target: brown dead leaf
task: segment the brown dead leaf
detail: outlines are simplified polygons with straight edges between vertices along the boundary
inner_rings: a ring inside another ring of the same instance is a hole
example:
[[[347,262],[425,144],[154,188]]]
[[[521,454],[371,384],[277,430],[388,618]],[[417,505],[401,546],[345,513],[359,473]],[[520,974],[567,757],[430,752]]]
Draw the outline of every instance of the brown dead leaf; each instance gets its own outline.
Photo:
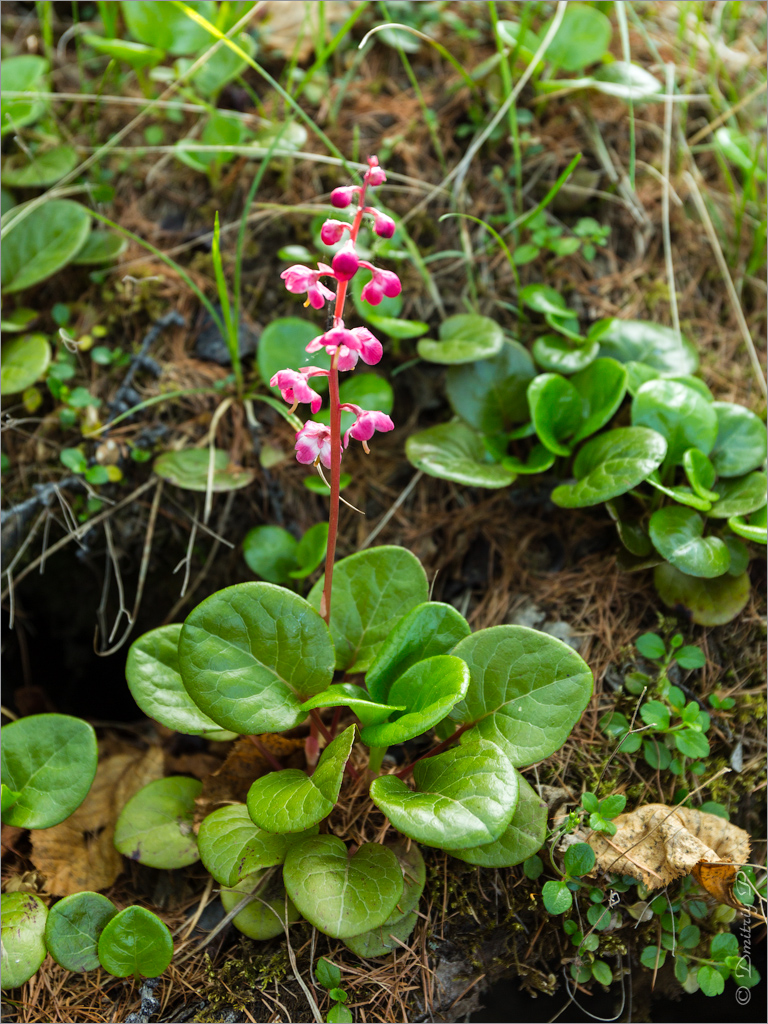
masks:
[[[740,910],[745,909],[743,904],[735,896],[733,891],[739,872],[739,865],[728,862],[707,862],[703,861],[693,867],[692,873],[699,885],[720,902]]]
[[[650,889],[666,885],[675,878],[696,872],[700,865],[705,865],[702,877],[711,877],[713,888],[705,885],[708,891],[723,902],[720,892],[727,892],[727,878],[724,873],[710,870],[716,865],[721,869],[729,866],[733,868],[730,897],[737,867],[749,859],[750,839],[747,833],[716,815],[686,808],[675,808],[660,804],[648,804],[613,820],[619,831],[611,837],[595,832],[588,839],[596,854],[600,870],[629,875],[640,880]],[[724,888],[718,889],[717,877],[722,877]]]
[[[295,55],[299,63],[304,62],[314,51],[318,43],[328,41],[331,25],[342,24],[351,11],[350,3],[339,0],[331,0],[325,4],[326,40],[319,40],[319,13],[317,4],[288,3],[283,0],[268,0],[259,9],[261,24],[261,37],[266,49],[278,51],[287,57]]]
[[[160,747],[153,746],[144,751],[126,745],[121,752],[109,754],[100,761],[94,781],[84,802],[67,820],[54,827],[35,831],[32,835],[32,862],[46,877],[46,889],[54,895],[68,895],[83,890],[99,891],[112,885],[122,870],[124,861],[113,844],[115,822],[124,805],[141,787],[163,776],[163,753]]]
[[[233,745],[225,761],[217,771],[203,780],[203,790],[197,800],[196,822],[198,822],[219,805],[234,802],[244,803],[251,785],[257,778],[273,769],[263,755],[247,737],[240,737]],[[290,739],[278,734],[263,734],[257,738],[261,745],[278,759],[284,759],[303,747],[304,741],[298,738]]]

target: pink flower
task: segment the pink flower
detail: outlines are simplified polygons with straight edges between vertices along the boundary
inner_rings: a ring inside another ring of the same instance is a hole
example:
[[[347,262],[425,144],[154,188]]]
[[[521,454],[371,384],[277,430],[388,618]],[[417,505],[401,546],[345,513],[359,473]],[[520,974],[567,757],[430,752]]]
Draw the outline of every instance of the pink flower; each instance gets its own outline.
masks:
[[[338,348],[339,357],[338,355],[337,368],[341,371],[348,371],[354,369],[358,361],[358,352],[350,349],[344,345],[340,345]],[[332,346],[328,348],[329,354],[334,355],[337,349]]]
[[[331,192],[330,197],[331,204],[337,208],[345,208],[349,206],[354,195],[360,192],[360,188],[356,186],[337,187]]]
[[[342,403],[341,408],[354,412],[357,418],[355,424],[344,434],[344,448],[348,446],[350,437],[360,440],[366,453],[370,452],[367,442],[373,435],[375,431],[384,432],[394,430],[394,424],[389,416],[379,411],[367,411],[358,406],[351,403]]]
[[[291,412],[295,411],[299,403],[309,403],[312,413],[317,413],[322,404],[321,396],[310,387],[307,382],[307,376],[322,374],[327,375],[327,371],[314,367],[305,367],[301,373],[290,369],[284,369],[275,374],[270,381],[271,387],[278,387],[284,400],[292,404]]]
[[[338,326],[313,339],[306,347],[306,352],[313,353],[325,348],[331,357],[339,351],[338,370],[348,370],[354,368],[360,355],[365,363],[372,365],[379,362],[383,354],[382,345],[366,327],[360,327],[349,330],[340,322]]]
[[[321,229],[321,239],[325,245],[333,245],[340,241],[346,229],[351,231],[351,224],[333,219],[326,220]]]
[[[343,323],[340,323],[340,325],[311,340],[305,349],[309,353],[313,353],[325,347],[331,355],[335,353],[337,346],[344,346],[355,349],[359,348],[354,332],[344,328]]]
[[[354,241],[350,238],[336,253],[332,260],[332,265],[336,278],[340,281],[348,281],[354,276],[358,269],[359,265],[359,260],[355,248]]]
[[[292,265],[279,276],[285,281],[287,290],[292,293],[297,294],[308,292],[308,298],[305,305],[311,305],[316,309],[322,308],[326,300],[334,300],[335,294],[318,280],[322,276],[334,276],[332,268],[322,263],[318,263],[318,270],[314,271],[304,265]]]
[[[373,216],[374,222],[374,229],[375,233],[384,238],[391,238],[394,234],[396,225],[393,219],[387,215],[371,207],[366,207],[365,212]]]
[[[399,278],[393,272],[376,268],[366,261],[360,261],[360,265],[372,271],[373,277],[363,288],[361,294],[362,299],[373,305],[378,305],[381,301],[383,296],[394,297],[401,293],[402,288]]]
[[[331,439],[330,428],[322,424],[310,420],[297,432],[295,448],[297,460],[303,464],[315,464],[319,461],[327,468],[331,468]]]
[[[377,186],[386,181],[386,176],[382,168],[379,167],[377,156],[368,156],[369,169],[364,176],[365,181],[372,186]]]
[[[381,360],[383,353],[382,345],[368,329],[364,327],[359,327],[351,330],[351,334],[355,335],[357,344],[354,347],[355,351],[359,353],[365,363],[369,365],[374,365]]]

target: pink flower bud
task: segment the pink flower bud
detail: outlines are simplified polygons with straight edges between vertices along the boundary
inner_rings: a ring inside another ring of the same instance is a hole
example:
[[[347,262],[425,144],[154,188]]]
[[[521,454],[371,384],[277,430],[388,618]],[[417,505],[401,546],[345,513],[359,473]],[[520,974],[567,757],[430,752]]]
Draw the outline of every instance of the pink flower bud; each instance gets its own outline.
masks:
[[[378,166],[378,157],[369,155],[368,159],[369,169],[365,175],[365,181],[372,186],[377,186],[386,181],[386,176],[383,170]]]
[[[330,201],[333,206],[340,209],[348,207],[352,201],[353,196],[360,190],[355,186],[336,187],[330,194]]]
[[[373,208],[367,208],[366,212],[372,214],[374,221],[374,230],[377,235],[384,238],[390,238],[394,235],[395,229],[395,223],[393,219],[387,215]]]
[[[359,262],[353,241],[349,239],[334,256],[332,260],[332,265],[335,275],[339,281],[349,281],[355,274],[359,266]]]
[[[325,245],[333,245],[340,241],[343,236],[345,230],[351,230],[350,224],[333,219],[328,219],[323,225],[321,229],[321,239]]]
[[[372,271],[373,275],[372,280],[363,287],[361,294],[362,299],[373,305],[379,305],[383,296],[394,297],[401,293],[402,287],[398,277],[392,272],[376,268],[366,261],[361,261],[361,265]]]

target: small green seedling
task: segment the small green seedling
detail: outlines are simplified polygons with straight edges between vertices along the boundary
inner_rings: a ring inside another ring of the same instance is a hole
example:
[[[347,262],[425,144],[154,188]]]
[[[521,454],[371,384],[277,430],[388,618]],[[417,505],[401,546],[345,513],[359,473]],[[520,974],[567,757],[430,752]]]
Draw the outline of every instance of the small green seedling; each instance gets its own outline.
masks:
[[[330,1024],[350,1024],[354,1019],[346,1004],[348,996],[345,990],[340,987],[341,975],[339,967],[325,958],[319,958],[315,970],[315,977],[318,983],[327,990],[331,999],[335,1001],[326,1015],[326,1021]]]

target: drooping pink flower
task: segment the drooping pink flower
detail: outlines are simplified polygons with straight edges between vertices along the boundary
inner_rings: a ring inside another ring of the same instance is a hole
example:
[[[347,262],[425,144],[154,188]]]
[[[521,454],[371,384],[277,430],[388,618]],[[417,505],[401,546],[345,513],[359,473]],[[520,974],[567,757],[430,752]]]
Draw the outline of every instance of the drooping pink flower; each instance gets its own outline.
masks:
[[[360,440],[366,453],[370,452],[367,442],[373,435],[375,431],[384,432],[394,430],[394,424],[389,416],[379,411],[369,411],[351,403],[342,403],[341,408],[353,412],[356,416],[356,423],[344,433],[344,448],[348,446],[350,437]]]
[[[322,308],[326,300],[334,300],[335,294],[318,280],[322,276],[335,276],[332,269],[325,264],[318,262],[318,270],[314,271],[307,267],[299,264],[291,266],[280,275],[285,282],[287,290],[293,294],[308,293],[308,298],[305,305],[311,305],[316,309]]]
[[[402,287],[398,276],[393,272],[376,268],[366,261],[360,261],[360,265],[372,271],[373,277],[363,288],[361,294],[362,299],[373,305],[378,305],[381,301],[383,296],[394,297],[401,293]]]
[[[332,355],[335,351],[337,346],[344,346],[355,349],[359,347],[354,332],[346,329],[341,321],[339,325],[312,339],[306,347],[307,353],[314,353],[326,347]]]
[[[347,230],[351,231],[351,225],[345,222],[333,219],[327,219],[324,223],[321,229],[321,239],[325,245],[333,245],[340,241],[345,231]]]
[[[331,192],[330,197],[331,204],[337,208],[345,208],[349,206],[354,195],[360,192],[359,186],[345,186],[336,188]]]
[[[364,362],[369,365],[374,365],[381,360],[383,353],[383,349],[379,340],[365,327],[358,327],[352,329],[350,333],[354,334],[358,343],[356,350],[360,355]]]
[[[322,397],[307,384],[307,377],[319,374],[327,375],[327,371],[314,367],[305,367],[303,371],[299,372],[289,369],[284,369],[275,374],[269,382],[272,387],[279,387],[282,396],[285,401],[291,403],[291,412],[295,411],[299,403],[305,403],[310,404],[311,412],[316,414],[322,405]]]
[[[374,222],[374,230],[377,235],[384,238],[391,238],[395,231],[396,226],[394,221],[391,217],[372,207],[366,207],[364,212],[372,215]]]
[[[304,425],[297,433],[295,447],[297,460],[303,464],[315,464],[319,461],[327,468],[331,469],[331,432],[328,426],[309,420]]]
[[[387,180],[383,169],[379,167],[378,156],[369,156],[367,160],[369,168],[364,177],[365,181],[372,186],[378,186]]]
[[[332,261],[332,267],[336,277],[340,281],[348,281],[354,276],[358,269],[359,265],[359,260],[355,248],[354,240],[350,239],[334,254]]]

